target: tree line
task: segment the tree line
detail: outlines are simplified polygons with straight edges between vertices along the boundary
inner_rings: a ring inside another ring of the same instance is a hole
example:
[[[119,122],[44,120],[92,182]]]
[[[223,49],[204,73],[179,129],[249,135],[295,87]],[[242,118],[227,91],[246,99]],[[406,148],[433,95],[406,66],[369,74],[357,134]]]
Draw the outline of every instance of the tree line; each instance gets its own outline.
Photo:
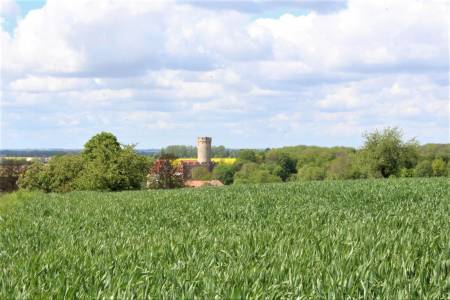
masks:
[[[450,176],[450,144],[429,144],[420,146],[415,139],[405,141],[399,128],[388,128],[365,134],[363,146],[359,149],[347,147],[335,147],[297,146],[260,150],[247,149],[236,151],[229,151],[223,146],[215,147],[215,157],[224,157],[237,156],[234,164],[217,164],[211,172],[201,167],[193,170],[192,178],[202,180],[217,179],[226,184],[240,184],[295,181],[403,177],[417,177]],[[91,138],[80,153],[53,156],[48,163],[35,162],[20,168],[16,162],[6,169],[4,161],[0,172],[1,177],[11,176],[15,178],[19,187],[28,190],[39,190],[47,192],[66,192],[76,190],[105,190],[114,191],[147,188],[169,188],[182,186],[179,179],[174,165],[168,162],[177,157],[196,157],[195,147],[185,146],[170,146],[163,149],[158,157],[139,154],[133,145],[122,145],[112,133],[102,132]]]
[[[381,131],[376,131],[363,135],[364,141],[361,150],[348,147],[334,147],[298,146],[261,150],[241,150],[238,154],[238,159],[234,165],[218,165],[211,174],[204,169],[195,170],[193,174],[194,179],[207,179],[216,178],[227,184],[237,184],[315,180],[363,179],[368,178],[419,177],[450,176],[450,144],[429,144],[421,146],[414,138],[405,142],[402,132],[399,128],[387,128]]]

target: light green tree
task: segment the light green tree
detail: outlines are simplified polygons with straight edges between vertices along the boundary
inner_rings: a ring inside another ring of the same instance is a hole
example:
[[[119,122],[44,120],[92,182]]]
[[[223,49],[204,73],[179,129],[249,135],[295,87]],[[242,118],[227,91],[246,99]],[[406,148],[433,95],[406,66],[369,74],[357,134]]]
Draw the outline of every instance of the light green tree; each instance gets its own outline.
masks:
[[[447,175],[447,168],[446,164],[442,158],[439,158],[432,161],[432,166],[433,176],[437,176],[438,177]]]
[[[418,156],[417,151],[418,144],[416,140],[412,139],[408,141],[403,141],[403,135],[400,129],[396,127],[392,128],[388,127],[381,132],[377,130],[371,133],[364,134],[364,145],[362,149],[364,156],[364,161],[369,167],[370,176],[375,177],[388,177],[392,175],[399,175],[399,172],[402,167],[411,168],[417,163]]]

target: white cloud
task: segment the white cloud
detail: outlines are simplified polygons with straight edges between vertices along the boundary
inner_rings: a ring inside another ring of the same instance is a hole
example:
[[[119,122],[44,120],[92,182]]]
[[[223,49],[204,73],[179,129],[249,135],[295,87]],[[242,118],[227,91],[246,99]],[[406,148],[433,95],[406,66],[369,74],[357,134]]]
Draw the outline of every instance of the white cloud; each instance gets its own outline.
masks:
[[[393,1],[389,2],[354,0],[348,2],[348,9],[342,10],[334,14],[324,15],[319,15],[312,13],[302,16],[295,16],[287,14],[278,19],[261,19],[256,21],[254,26],[261,27],[272,33],[274,40],[274,56],[280,60],[297,60],[316,70],[324,68],[328,69],[351,68],[356,64],[361,68],[365,66],[386,65],[384,66],[407,64],[414,68],[414,64],[426,64],[432,67],[436,67],[446,59],[447,55],[448,25],[447,20],[448,5],[443,2],[424,3],[423,1]]]
[[[33,119],[27,131],[54,130],[64,139],[59,127],[74,130],[82,128],[117,130],[136,138],[144,137],[148,129],[161,129],[167,133],[161,138],[187,136],[184,127],[193,132],[202,131],[207,121],[210,134],[229,137],[230,146],[234,146],[231,133],[246,137],[246,143],[262,146],[277,142],[335,144],[353,132],[354,139],[345,141],[355,144],[361,131],[379,126],[399,125],[414,133],[423,123],[425,128],[433,128],[433,133],[418,130],[425,142],[440,140],[448,127],[448,5],[444,2],[350,0],[346,5],[330,10],[315,9],[298,16],[287,10],[281,17],[262,17],[256,12],[265,10],[271,3],[255,4],[256,10],[223,8],[188,2],[161,1],[49,0],[43,8],[32,11],[19,21],[14,32],[0,31],[2,80],[2,108],[5,112],[2,122],[3,131],[13,131],[8,136],[17,138],[26,118]],[[15,138],[10,145],[21,145],[21,141]],[[276,138],[274,132],[285,136],[285,140]],[[141,128],[135,132],[125,128]],[[35,114],[46,116],[38,119]]]
[[[20,8],[15,0],[0,0],[0,16],[7,17],[15,17],[19,14],[20,10]]]
[[[89,78],[69,78],[61,77],[41,76],[37,76],[29,76],[25,78],[21,78],[10,83],[10,86],[12,90],[20,92],[57,92],[75,90],[84,90],[88,88],[94,88],[96,85],[94,80]]]

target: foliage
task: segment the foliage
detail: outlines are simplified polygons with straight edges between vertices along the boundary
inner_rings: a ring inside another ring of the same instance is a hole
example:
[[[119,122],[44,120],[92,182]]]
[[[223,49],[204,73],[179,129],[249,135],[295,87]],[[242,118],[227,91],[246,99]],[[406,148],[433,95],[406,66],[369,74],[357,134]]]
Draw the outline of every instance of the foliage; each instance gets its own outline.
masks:
[[[83,161],[81,155],[60,155],[52,158],[49,162],[44,168],[43,176],[47,177],[47,181],[49,185],[46,191],[59,192],[66,192],[74,190],[77,188],[76,183],[77,178],[80,174],[83,169]]]
[[[227,164],[219,164],[214,167],[213,172],[213,177],[216,179],[220,180],[223,184],[228,185],[232,184],[234,179],[234,175],[236,171],[235,166]]]
[[[321,180],[325,179],[326,175],[326,170],[324,167],[312,166],[304,166],[299,170],[297,176],[295,177],[299,180]]]
[[[271,174],[268,170],[262,169],[255,163],[249,162],[250,163],[245,163],[239,171],[235,173],[234,178],[234,184],[262,183],[277,182],[282,182],[281,178],[275,175]]]
[[[73,190],[109,190],[113,191],[140,188],[148,172],[151,162],[148,158],[138,155],[133,146],[121,146],[118,142],[115,136],[110,133],[103,132],[94,136],[85,144],[85,148],[80,155],[65,155],[53,157],[47,165],[40,163],[36,163],[25,172],[19,181],[19,187],[29,190],[41,190],[47,192],[65,192]]]
[[[430,177],[433,175],[433,171],[431,161],[427,160],[423,160],[425,161],[421,161],[415,168],[415,176],[420,177]]]
[[[219,146],[212,146],[211,153],[212,151],[212,157],[215,158],[227,158],[231,156],[231,151],[225,148],[225,147],[221,145]]]
[[[192,179],[197,180],[211,180],[212,178],[212,174],[206,167],[202,166],[198,166],[192,170]]]
[[[19,176],[24,173],[26,169],[31,163],[25,160],[19,159],[10,159],[0,158],[0,192],[7,192],[15,190],[18,188],[17,183]]]
[[[146,158],[137,154],[132,146],[121,147],[114,135],[108,133],[102,132],[89,140],[81,154],[83,159],[84,167],[76,183],[78,189],[85,190],[109,190],[113,191],[140,188],[149,170],[149,163]]]
[[[238,154],[238,158],[243,161],[248,162],[254,162],[254,164],[257,160],[256,152],[253,150],[247,149],[243,149],[245,150],[240,150]]]
[[[448,163],[450,159],[450,144],[427,144],[419,147],[419,156],[424,160],[429,160],[431,161],[435,159],[442,159],[445,161],[444,162]]]
[[[354,162],[355,159],[351,156],[347,154],[342,154],[328,164],[328,167],[326,173],[326,179],[351,179],[358,178],[357,172],[355,171]]]
[[[274,150],[271,150],[266,153],[265,157],[265,161],[269,163],[273,163],[280,167],[274,169],[274,173],[271,173],[279,177],[285,182],[292,174],[297,173],[296,165],[297,163],[296,159],[289,156],[286,152],[282,152]]]
[[[46,164],[39,162],[33,163],[19,179],[19,187],[26,190],[39,190],[47,192],[67,192],[78,188],[77,183],[78,178],[83,169],[83,161],[80,155],[59,155],[54,157]]]
[[[100,161],[105,162],[116,159],[118,154],[121,150],[120,145],[116,138],[113,134],[106,132],[101,132],[101,133],[94,135],[89,141],[85,143],[84,148],[81,154],[85,161],[93,161],[97,160]]]
[[[177,157],[190,157],[195,158],[197,155],[197,147],[182,145],[171,145],[161,149],[160,154],[172,154]],[[235,151],[226,148],[222,145],[218,146],[211,146],[212,158],[227,158],[233,156]]]
[[[402,167],[411,168],[417,161],[417,142],[413,139],[407,142],[403,141],[401,129],[388,127],[381,132],[377,130],[374,132],[365,134],[364,138],[365,138],[363,150],[366,164],[370,166],[371,177],[388,177],[392,175],[397,175]]]
[[[414,169],[402,168],[400,171],[400,177],[407,178],[414,177],[415,173],[415,170]]]
[[[197,155],[197,148],[192,146],[176,145],[171,145],[161,149],[161,155],[167,154],[171,154],[176,157],[196,157]]]
[[[178,188],[183,186],[182,174],[178,174],[178,173],[171,160],[165,159],[159,159],[154,163],[150,172],[147,178],[147,187],[153,189],[165,189]]]
[[[115,193],[79,192],[64,194],[34,194],[29,199],[0,212],[0,299],[199,299],[400,299],[447,299],[449,290],[450,222],[447,178],[419,179],[332,181],[236,186],[224,188],[184,189],[165,191],[139,191]]]
[[[432,166],[433,176],[439,177],[440,176],[446,176],[447,174],[447,168],[446,164],[442,158],[438,158],[432,161]]]
[[[133,146],[124,146],[121,151],[117,162],[118,168],[125,177],[121,187],[118,189],[137,189],[141,188],[146,179],[153,162],[151,158],[143,156],[137,154]]]
[[[48,175],[46,166],[41,162],[35,162],[27,168],[26,172],[19,177],[18,182],[18,186],[23,189],[30,190],[40,190],[46,192],[52,191],[50,188],[51,184],[50,179]]]

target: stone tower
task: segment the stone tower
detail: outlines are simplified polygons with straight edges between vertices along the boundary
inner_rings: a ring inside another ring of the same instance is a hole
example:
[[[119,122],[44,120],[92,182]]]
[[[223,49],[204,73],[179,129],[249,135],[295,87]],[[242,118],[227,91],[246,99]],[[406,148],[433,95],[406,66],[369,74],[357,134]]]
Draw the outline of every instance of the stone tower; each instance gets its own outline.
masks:
[[[210,164],[211,162],[211,158],[212,154],[211,147],[212,138],[210,137],[198,137],[197,142],[197,161],[201,164]]]

